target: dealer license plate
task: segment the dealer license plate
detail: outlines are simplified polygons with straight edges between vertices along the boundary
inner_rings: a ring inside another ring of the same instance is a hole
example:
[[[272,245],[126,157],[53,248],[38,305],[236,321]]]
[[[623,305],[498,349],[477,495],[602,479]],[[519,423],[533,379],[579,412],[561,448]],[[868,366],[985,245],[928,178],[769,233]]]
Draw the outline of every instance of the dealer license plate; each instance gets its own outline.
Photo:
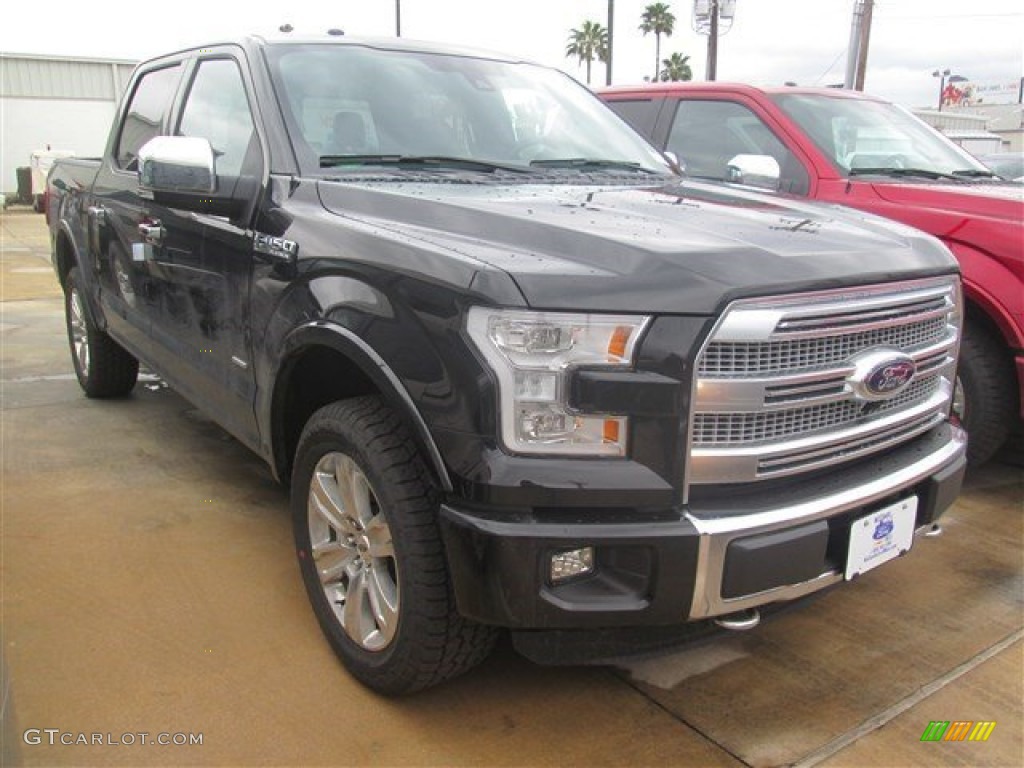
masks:
[[[845,576],[847,580],[866,572],[905,553],[912,547],[918,502],[916,496],[897,502],[854,521],[851,527],[849,548]]]

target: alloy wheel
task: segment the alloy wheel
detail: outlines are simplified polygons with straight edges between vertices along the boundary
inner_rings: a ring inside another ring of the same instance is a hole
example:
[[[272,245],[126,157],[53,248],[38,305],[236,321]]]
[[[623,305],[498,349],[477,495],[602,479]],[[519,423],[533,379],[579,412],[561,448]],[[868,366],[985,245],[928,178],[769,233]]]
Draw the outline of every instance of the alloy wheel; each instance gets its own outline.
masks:
[[[352,641],[367,651],[381,651],[391,643],[397,629],[400,597],[397,566],[390,528],[381,510],[377,497],[366,476],[353,459],[343,452],[326,453],[318,462],[311,477],[307,516],[311,552],[321,586],[338,622]]]
[[[70,326],[73,350],[80,372],[84,375],[88,375],[90,359],[90,352],[87,323],[78,289],[72,288],[70,299]]]

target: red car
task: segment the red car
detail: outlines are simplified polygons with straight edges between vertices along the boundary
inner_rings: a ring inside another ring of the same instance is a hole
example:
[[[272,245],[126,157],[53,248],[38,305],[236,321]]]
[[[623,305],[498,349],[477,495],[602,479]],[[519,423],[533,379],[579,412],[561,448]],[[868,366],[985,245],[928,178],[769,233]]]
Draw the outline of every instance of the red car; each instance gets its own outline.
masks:
[[[598,94],[624,119],[660,149],[674,153],[689,176],[769,188],[785,194],[848,206],[900,221],[939,237],[956,254],[962,270],[967,304],[956,407],[970,435],[968,460],[976,466],[992,456],[1024,414],[1024,187],[1001,182],[988,168],[904,109],[883,100],[855,92],[834,89],[766,88],[714,82],[710,83],[673,83],[608,89]]]

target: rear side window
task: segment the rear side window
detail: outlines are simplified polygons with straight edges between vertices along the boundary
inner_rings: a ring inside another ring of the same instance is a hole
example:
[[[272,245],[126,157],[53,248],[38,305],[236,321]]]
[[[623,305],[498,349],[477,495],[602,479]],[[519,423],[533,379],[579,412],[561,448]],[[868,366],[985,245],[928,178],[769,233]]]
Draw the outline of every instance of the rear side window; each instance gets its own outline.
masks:
[[[630,100],[616,100],[606,102],[609,107],[621,118],[638,132],[650,140],[657,112],[656,106],[659,102],[649,99],[632,99]]]
[[[171,103],[180,74],[180,64],[145,73],[138,81],[131,97],[121,130],[115,155],[118,166],[126,170],[133,171],[137,170],[137,158],[139,149],[149,140],[160,135],[163,122]]]
[[[728,178],[727,169],[731,159],[739,155],[765,155],[773,157],[778,163],[781,173],[780,190],[796,194],[807,194],[809,184],[807,173],[800,162],[753,111],[736,102],[716,100],[681,100],[673,121],[666,149],[675,153],[682,160],[687,175],[722,181]]]

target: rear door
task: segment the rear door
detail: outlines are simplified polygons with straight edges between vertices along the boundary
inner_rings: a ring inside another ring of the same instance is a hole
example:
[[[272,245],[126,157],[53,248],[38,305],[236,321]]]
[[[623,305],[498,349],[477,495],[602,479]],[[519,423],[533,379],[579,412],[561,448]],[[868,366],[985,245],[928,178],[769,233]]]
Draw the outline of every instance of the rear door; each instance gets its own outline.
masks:
[[[654,132],[659,114],[665,101],[664,97],[659,94],[605,94],[601,96],[613,111],[639,133],[650,141],[654,142]],[[665,149],[659,145],[658,150]]]
[[[156,363],[149,339],[154,309],[159,299],[149,267],[165,244],[160,236],[160,226],[170,218],[172,212],[138,195],[138,151],[148,140],[166,132],[172,104],[184,70],[181,61],[154,63],[137,75],[119,118],[119,129],[113,137],[94,184],[94,203],[88,211],[92,236],[92,268],[98,277],[100,298],[111,333],[148,364]]]

